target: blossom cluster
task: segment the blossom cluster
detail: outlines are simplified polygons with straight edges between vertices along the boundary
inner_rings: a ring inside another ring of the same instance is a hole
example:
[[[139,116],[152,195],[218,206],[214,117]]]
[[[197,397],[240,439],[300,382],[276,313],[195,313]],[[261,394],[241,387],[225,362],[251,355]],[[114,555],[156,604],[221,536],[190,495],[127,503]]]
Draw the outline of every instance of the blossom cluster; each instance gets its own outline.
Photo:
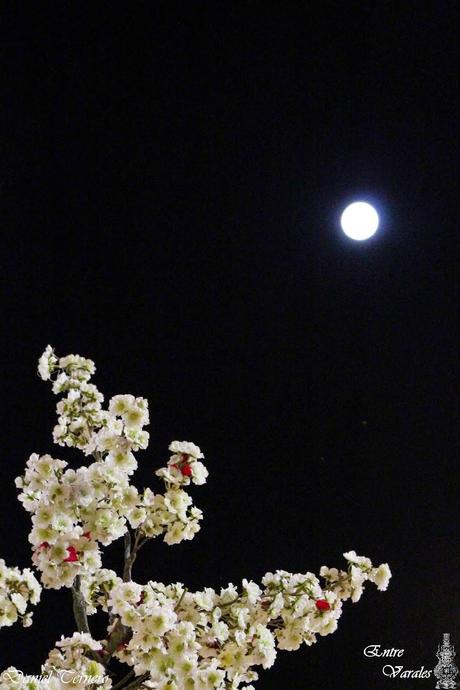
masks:
[[[199,447],[190,442],[181,442],[175,441],[170,444],[169,449],[173,454],[170,458],[166,468],[161,468],[155,472],[160,477],[170,486],[188,486],[191,482],[197,485],[201,485],[205,483],[208,476],[208,472],[204,464],[200,461],[204,456]]]
[[[255,690],[250,684],[259,678],[255,667],[270,668],[276,659],[277,649],[296,650],[303,644],[312,645],[318,635],[324,636],[336,631],[344,600],[358,601],[366,581],[372,581],[382,591],[386,590],[391,574],[387,564],[374,567],[369,559],[351,551],[344,554],[349,568],[343,571],[323,566],[320,572],[324,584],[312,573],[294,574],[281,570],[266,574],[262,580],[262,587],[251,581],[243,580],[240,592],[231,584],[218,593],[210,587],[191,594],[180,582],[169,586],[151,580],[145,585],[123,581],[114,571],[104,570],[82,578],[82,591],[87,601],[88,613],[95,613],[99,607],[111,614],[112,622],[108,629],[107,639],[96,641],[88,633],[76,633],[70,638],[63,638],[50,653],[42,669],[42,681],[24,683],[12,667],[2,674],[1,690],[62,690],[62,683],[72,682],[72,687],[82,690],[89,681],[99,690],[108,690],[113,683],[106,673],[105,662],[109,653],[111,638],[119,628],[122,632],[121,640],[110,654],[132,667],[141,687],[159,690]]]
[[[102,566],[99,544],[108,545],[124,534],[127,528],[126,521],[138,500],[137,489],[129,485],[128,472],[132,472],[137,463],[131,453],[126,453],[121,460],[117,451],[110,451],[105,459],[74,470],[64,461],[45,456],[31,455],[27,462],[24,476],[16,478],[16,485],[22,490],[18,498],[32,515],[32,528],[29,539],[33,547],[33,563],[40,570],[43,585],[48,588],[71,587],[76,576],[83,572],[93,572]]]
[[[27,612],[28,603],[34,605],[39,602],[41,593],[41,587],[31,570],[26,568],[22,571],[16,567],[7,567],[4,560],[0,558],[0,627],[9,626],[13,625],[16,621],[21,620],[23,627],[29,627],[32,623],[32,612]]]
[[[97,690],[108,690],[112,685],[111,678],[107,675],[105,665],[98,660],[99,653],[102,648],[101,643],[96,641],[87,633],[74,633],[71,637],[63,638],[57,642],[55,647],[49,654],[47,661],[43,664],[40,676],[26,676],[20,671],[14,667],[9,667],[0,676],[0,690],[64,690],[68,687],[78,690],[88,690],[88,688],[97,688]]]
[[[133,453],[119,448],[110,451],[100,460],[74,470],[64,461],[53,458],[49,455],[40,456],[32,454],[26,464],[25,475],[16,478],[16,486],[22,490],[18,498],[32,515],[32,528],[29,538],[33,548],[32,562],[41,572],[43,585],[48,588],[71,587],[77,574],[94,573],[102,567],[100,545],[107,546],[125,534],[130,526],[146,538],[151,538],[164,534],[164,541],[170,545],[192,538],[200,528],[202,511],[195,507],[189,494],[176,484],[169,484],[164,494],[155,494],[147,487],[141,494],[129,480],[137,465]]]
[[[57,403],[58,424],[53,429],[53,439],[58,445],[80,448],[86,455],[111,450],[120,444],[120,439],[124,439],[124,444],[133,450],[144,449],[148,446],[149,434],[142,428],[149,423],[148,402],[144,398],[127,395],[115,395],[110,401],[108,410],[102,410],[103,395],[94,384],[89,382],[96,369],[93,361],[73,354],[58,358],[49,344],[39,360],[38,373],[43,380],[51,380],[53,393],[66,396]]]
[[[124,535],[130,527],[146,538],[152,538],[163,534],[165,543],[172,545],[193,537],[200,528],[202,511],[195,507],[191,498],[184,488],[191,483],[199,485],[206,481],[209,472],[201,461],[203,454],[198,446],[190,442],[173,441],[169,447],[172,454],[166,466],[155,473],[166,483],[166,492],[156,494],[148,487],[141,492],[129,481],[138,465],[133,452],[148,445],[148,434],[142,427],[149,422],[148,400],[130,395],[116,395],[110,399],[107,412],[102,409],[103,396],[89,380],[95,369],[94,362],[74,354],[58,358],[49,345],[39,360],[38,372],[41,378],[54,380],[53,389],[55,393],[68,393],[57,405],[59,420],[53,436],[59,445],[79,446],[85,454],[92,454],[95,462],[74,470],[65,461],[33,453],[26,464],[25,475],[16,478],[16,485],[21,491],[18,498],[32,515],[32,530],[28,538],[33,547],[33,563],[41,572],[43,585],[48,588],[71,587],[77,575],[96,572],[102,566],[100,545],[107,546]]]
[[[94,640],[89,633],[75,633],[69,638],[62,638],[56,644],[56,648],[51,651],[41,670],[45,673],[58,675],[62,684],[81,690],[95,685],[100,690],[111,687],[112,683],[110,678],[106,674],[105,666],[98,659],[102,647],[100,642]]]
[[[190,540],[200,529],[200,521],[203,515],[202,511],[193,505],[192,499],[182,487],[187,486],[191,483],[198,485],[204,484],[208,475],[207,467],[199,460],[204,457],[199,447],[193,443],[175,441],[170,444],[169,450],[173,453],[168,462],[167,466],[156,471],[156,475],[163,479],[167,487],[166,493],[154,495],[152,491],[147,488],[142,495],[142,509],[144,513],[142,521],[139,525],[139,530],[147,537],[153,537],[165,532],[164,541],[169,545],[177,544],[184,540]]]
[[[387,588],[391,573],[387,563],[375,568],[369,559],[350,551],[345,554],[349,569],[341,571],[323,566],[321,573],[324,584],[312,573],[294,574],[280,570],[265,575],[260,586],[254,582],[243,580],[240,592],[232,583],[218,593],[210,588],[192,594],[180,583],[168,586],[152,581],[142,585],[132,582],[124,582],[109,570],[84,587],[90,612],[94,612],[99,605],[111,614],[112,622],[108,630],[108,640],[118,630],[124,631],[113,655],[134,669],[135,675],[144,677],[144,685],[159,690],[212,690],[235,689],[258,679],[255,667],[270,668],[275,661],[277,649],[296,650],[303,644],[312,645],[318,635],[325,636],[335,631],[342,611],[342,602],[347,599],[359,600],[366,580],[375,583],[382,592]]]

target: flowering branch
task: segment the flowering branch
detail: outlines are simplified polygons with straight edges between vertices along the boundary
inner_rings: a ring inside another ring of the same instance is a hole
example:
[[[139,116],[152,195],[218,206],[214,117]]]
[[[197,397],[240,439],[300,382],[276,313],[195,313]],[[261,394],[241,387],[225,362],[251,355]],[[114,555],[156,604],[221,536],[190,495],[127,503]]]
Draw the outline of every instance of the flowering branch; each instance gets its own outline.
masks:
[[[370,559],[346,551],[347,570],[321,567],[320,579],[311,573],[294,574],[281,570],[264,575],[260,584],[243,579],[240,589],[231,584],[217,592],[211,588],[192,593],[181,583],[166,585],[152,580],[142,586],[132,580],[132,567],[142,546],[149,540],[160,536],[170,546],[192,539],[199,530],[203,512],[195,506],[187,488],[205,483],[208,475],[200,448],[191,442],[173,441],[170,445],[171,457],[155,474],[165,485],[163,493],[155,493],[148,487],[138,491],[131,478],[138,466],[134,453],[148,446],[149,435],[143,428],[149,421],[148,400],[130,395],[116,395],[110,399],[107,410],[102,408],[104,397],[90,380],[96,369],[92,361],[74,354],[58,358],[49,345],[39,360],[38,372],[42,379],[51,381],[53,393],[62,397],[57,404],[58,422],[53,431],[53,440],[60,446],[80,448],[89,463],[73,469],[67,462],[47,455],[31,454],[23,475],[16,479],[20,501],[31,516],[32,561],[45,588],[70,588],[77,632],[56,642],[41,670],[50,674],[67,672],[66,683],[77,684],[83,675],[91,677],[91,687],[97,690],[134,690],[139,687],[161,690],[255,690],[251,683],[258,679],[257,667],[271,668],[279,649],[295,650],[335,631],[344,600],[358,601],[368,580],[384,592],[392,575],[386,563],[375,568]],[[0,628],[21,619],[26,627],[32,622],[26,605],[38,603],[41,587],[31,571],[8,568],[0,559]],[[102,548],[124,537],[122,576],[102,566]],[[99,610],[109,616],[106,639],[94,640],[87,619]],[[15,690],[29,690],[16,669],[11,667],[0,676],[0,690],[10,690],[13,677]],[[113,684],[113,671],[109,668],[113,658],[125,665],[124,676]],[[52,690],[55,686],[42,679],[33,690]]]

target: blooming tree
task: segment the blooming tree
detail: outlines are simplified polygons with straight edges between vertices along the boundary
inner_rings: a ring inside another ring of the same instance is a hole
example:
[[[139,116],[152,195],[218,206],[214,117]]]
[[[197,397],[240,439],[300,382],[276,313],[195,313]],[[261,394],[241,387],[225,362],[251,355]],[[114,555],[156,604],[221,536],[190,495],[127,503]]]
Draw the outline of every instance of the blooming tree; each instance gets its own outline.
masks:
[[[31,515],[32,562],[39,575],[41,585],[31,570],[10,568],[0,559],[0,626],[9,626],[19,620],[29,627],[33,618],[28,606],[38,604],[42,588],[71,589],[76,633],[55,643],[38,676],[26,676],[12,666],[0,674],[0,690],[63,690],[71,683],[72,688],[182,690],[254,690],[258,667],[271,668],[278,650],[295,650],[335,631],[344,600],[359,601],[366,581],[374,582],[380,590],[386,590],[391,574],[387,563],[374,568],[370,560],[351,551],[344,554],[347,570],[321,567],[319,580],[313,573],[294,574],[281,570],[264,575],[260,584],[244,579],[239,588],[231,584],[219,591],[209,588],[191,593],[183,583],[165,584],[152,580],[142,584],[132,580],[132,567],[144,543],[160,536],[170,546],[192,539],[199,530],[203,512],[193,504],[188,488],[205,483],[208,475],[200,448],[191,442],[173,441],[169,447],[171,454],[167,464],[155,472],[165,485],[163,493],[154,493],[150,487],[139,490],[131,481],[138,464],[134,453],[148,447],[149,433],[143,429],[149,423],[148,400],[130,395],[115,395],[103,410],[103,396],[90,380],[96,369],[93,361],[74,354],[59,358],[49,345],[39,360],[38,373],[43,380],[52,382],[52,391],[61,398],[57,404],[58,419],[52,435],[56,444],[80,449],[89,462],[74,470],[66,461],[46,455],[31,454],[23,475],[16,479],[20,502]],[[124,561],[121,573],[102,567],[102,547],[123,538]],[[93,639],[88,618],[100,610],[108,616],[105,639]]]

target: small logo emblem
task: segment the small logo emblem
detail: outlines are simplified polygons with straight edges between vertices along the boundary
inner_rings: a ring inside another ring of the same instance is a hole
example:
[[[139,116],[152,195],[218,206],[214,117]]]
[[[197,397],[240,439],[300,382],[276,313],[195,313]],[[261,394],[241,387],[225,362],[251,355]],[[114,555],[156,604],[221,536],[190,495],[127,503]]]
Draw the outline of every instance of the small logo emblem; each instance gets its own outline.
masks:
[[[454,662],[454,658],[456,655],[454,646],[450,641],[450,633],[444,633],[442,642],[438,646],[438,650],[436,654],[438,662],[434,670],[434,675],[438,681],[435,687],[438,689],[449,689],[458,688],[455,679],[459,672],[457,667]]]

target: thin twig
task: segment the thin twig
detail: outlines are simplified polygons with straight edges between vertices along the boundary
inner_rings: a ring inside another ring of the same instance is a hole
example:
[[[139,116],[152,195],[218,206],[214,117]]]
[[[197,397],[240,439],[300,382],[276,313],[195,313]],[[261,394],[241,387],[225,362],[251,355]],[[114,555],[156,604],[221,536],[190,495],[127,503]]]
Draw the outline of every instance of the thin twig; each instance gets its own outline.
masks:
[[[123,686],[125,682],[129,680],[134,674],[134,669],[131,669],[124,677],[113,686],[112,685],[112,690],[117,690]]]
[[[129,582],[132,578],[131,574],[132,572],[132,567],[136,559],[138,550],[150,539],[147,537],[143,537],[142,531],[136,530],[134,544],[132,546],[132,539],[128,528],[124,536],[124,559],[123,582]]]
[[[131,551],[131,534],[128,528],[124,536],[124,558],[123,581],[128,583],[131,579],[131,570],[133,562],[133,558],[132,557],[134,552]]]
[[[90,634],[90,632],[86,610],[86,603],[80,589],[81,584],[80,575],[77,575],[72,586],[73,612],[78,631],[80,633],[84,632]]]
[[[179,599],[176,604],[174,610],[178,610],[187,591],[188,591],[187,588],[184,588]]]
[[[149,678],[150,674],[151,673],[146,673],[141,676],[137,678],[131,683],[124,687],[124,690],[133,690],[143,683],[143,681]]]

